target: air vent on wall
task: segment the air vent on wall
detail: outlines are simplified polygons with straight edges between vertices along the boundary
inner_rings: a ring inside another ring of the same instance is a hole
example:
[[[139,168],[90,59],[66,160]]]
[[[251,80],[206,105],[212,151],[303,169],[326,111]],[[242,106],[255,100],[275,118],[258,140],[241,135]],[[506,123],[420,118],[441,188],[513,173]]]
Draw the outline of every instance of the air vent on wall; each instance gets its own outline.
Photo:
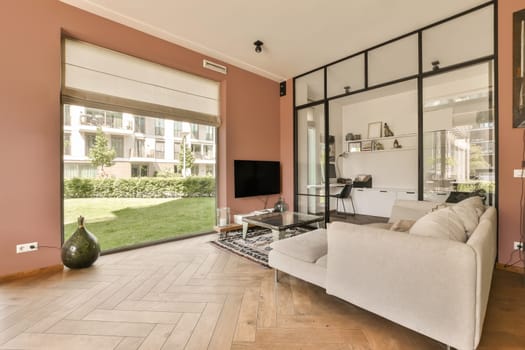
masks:
[[[203,67],[209,69],[223,74],[227,74],[227,67],[219,64],[217,63],[212,62],[208,60],[204,59],[203,62]]]

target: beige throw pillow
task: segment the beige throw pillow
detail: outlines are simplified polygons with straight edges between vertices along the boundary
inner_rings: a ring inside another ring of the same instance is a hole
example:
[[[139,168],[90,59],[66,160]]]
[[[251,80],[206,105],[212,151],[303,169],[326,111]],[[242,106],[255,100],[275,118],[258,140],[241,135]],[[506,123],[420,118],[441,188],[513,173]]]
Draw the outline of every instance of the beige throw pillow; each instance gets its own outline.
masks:
[[[403,232],[408,232],[412,226],[413,226],[416,221],[414,220],[406,220],[402,219],[395,222],[394,222],[390,228],[390,230],[394,231]]]
[[[463,223],[466,233],[469,238],[479,223],[479,218],[483,213],[485,209],[481,198],[476,196],[475,197],[471,197],[464,200],[451,207],[450,207],[459,217]]]
[[[422,236],[454,240],[460,242],[466,242],[467,236],[463,222],[459,216],[450,206],[430,213],[416,221],[409,231],[408,233]]]
[[[477,196],[473,196],[466,199],[460,202],[456,205],[467,206],[473,207],[476,211],[479,218],[484,212],[485,212],[486,208],[481,197]]]

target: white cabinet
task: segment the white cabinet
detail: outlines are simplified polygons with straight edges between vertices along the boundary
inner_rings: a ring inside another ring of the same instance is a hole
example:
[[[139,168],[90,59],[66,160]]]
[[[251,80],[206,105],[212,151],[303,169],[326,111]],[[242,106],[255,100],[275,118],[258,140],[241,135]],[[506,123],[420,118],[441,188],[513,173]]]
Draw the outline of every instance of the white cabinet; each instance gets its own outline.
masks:
[[[392,208],[397,199],[408,200],[417,200],[417,193],[415,190],[399,189],[363,188],[353,188],[352,192],[352,196],[357,214],[368,215],[383,217],[390,217]],[[351,204],[349,199],[345,204],[348,212],[350,212],[351,208]]]
[[[369,215],[385,217],[389,217],[391,212],[392,207],[396,199],[396,191],[383,189],[359,188],[354,188],[352,194],[356,211],[356,213],[364,215]]]
[[[396,199],[401,200],[417,200],[417,192],[415,191],[399,191],[398,193],[397,191]]]

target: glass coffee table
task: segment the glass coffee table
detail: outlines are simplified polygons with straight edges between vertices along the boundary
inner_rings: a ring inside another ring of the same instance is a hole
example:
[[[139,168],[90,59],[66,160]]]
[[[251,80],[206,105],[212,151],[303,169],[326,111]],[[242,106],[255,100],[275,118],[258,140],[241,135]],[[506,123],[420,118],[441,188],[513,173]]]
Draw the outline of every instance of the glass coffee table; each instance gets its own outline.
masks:
[[[272,231],[274,240],[278,240],[281,239],[285,230],[296,227],[305,226],[311,224],[317,224],[317,228],[320,228],[320,224],[324,221],[324,217],[302,213],[285,211],[287,212],[277,212],[245,217],[243,219],[243,232],[242,236],[245,240],[249,224],[271,229]]]

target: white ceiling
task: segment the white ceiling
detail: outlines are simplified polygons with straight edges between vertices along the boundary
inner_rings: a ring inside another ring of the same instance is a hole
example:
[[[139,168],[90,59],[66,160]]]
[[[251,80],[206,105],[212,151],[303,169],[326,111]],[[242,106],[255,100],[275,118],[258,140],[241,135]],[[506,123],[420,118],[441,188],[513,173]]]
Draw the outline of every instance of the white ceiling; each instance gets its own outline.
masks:
[[[484,0],[306,0],[89,0],[60,0],[66,3],[152,35],[213,57],[277,81],[282,81],[426,25],[485,2]],[[264,42],[262,53],[256,54],[253,43],[256,39]]]

